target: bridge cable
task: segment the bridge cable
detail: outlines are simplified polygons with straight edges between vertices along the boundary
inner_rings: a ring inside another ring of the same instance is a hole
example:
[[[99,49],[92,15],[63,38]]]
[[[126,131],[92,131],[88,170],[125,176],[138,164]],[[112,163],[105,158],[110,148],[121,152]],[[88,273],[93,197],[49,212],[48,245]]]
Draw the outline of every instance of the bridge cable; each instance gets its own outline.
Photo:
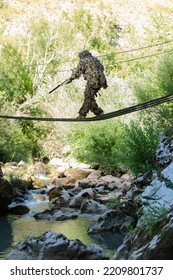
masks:
[[[58,118],[42,117],[22,116],[16,116],[0,115],[0,118],[3,119],[24,120],[31,121],[37,121],[56,122],[84,122],[99,121],[113,118],[121,116],[145,109],[155,106],[156,106],[163,103],[168,102],[173,100],[173,94],[169,95],[158,98],[139,104],[135,105],[122,109],[112,112],[104,114],[104,115],[87,118]]]

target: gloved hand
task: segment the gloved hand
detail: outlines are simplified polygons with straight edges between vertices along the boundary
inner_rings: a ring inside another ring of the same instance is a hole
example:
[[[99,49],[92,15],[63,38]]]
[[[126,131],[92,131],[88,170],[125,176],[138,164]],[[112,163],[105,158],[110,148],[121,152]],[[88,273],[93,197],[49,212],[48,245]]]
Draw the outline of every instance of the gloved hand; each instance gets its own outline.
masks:
[[[67,84],[71,83],[73,79],[71,77],[67,79],[66,84]]]

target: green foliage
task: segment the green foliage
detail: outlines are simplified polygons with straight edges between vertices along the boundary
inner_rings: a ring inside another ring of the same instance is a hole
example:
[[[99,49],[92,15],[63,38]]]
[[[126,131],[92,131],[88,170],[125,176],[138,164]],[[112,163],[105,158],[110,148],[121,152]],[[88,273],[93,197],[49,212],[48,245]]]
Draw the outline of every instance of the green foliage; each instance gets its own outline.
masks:
[[[117,139],[120,134],[120,130],[116,122],[110,122],[106,123],[101,123],[93,124],[82,129],[81,126],[77,131],[77,128],[73,133],[69,135],[69,139],[73,146],[74,155],[76,156],[78,160],[82,161],[87,162],[93,165],[98,165],[100,169],[109,172],[113,172],[118,166],[118,162],[116,158],[114,153],[117,142]]]
[[[130,124],[125,126],[125,131],[123,139],[121,143],[120,151],[121,151],[120,155],[121,159],[127,168],[131,170],[135,175],[142,172],[143,173],[147,171],[156,167],[155,158],[154,159],[155,154],[158,144],[159,132],[153,123],[152,119],[148,119],[144,122],[131,121]]]
[[[107,204],[108,208],[112,209],[119,205],[120,205],[121,200],[120,202],[120,197],[116,197],[116,198],[109,200]]]
[[[0,105],[2,113],[7,112],[11,114],[27,114],[37,116],[48,115],[52,117],[65,116],[71,116],[76,113],[82,102],[83,90],[83,84],[76,82],[59,90],[59,99],[52,95],[52,99],[47,97],[43,98],[40,94],[41,90],[47,92],[48,87],[57,81],[66,79],[69,74],[60,70],[76,66],[77,53],[81,50],[87,48],[101,55],[100,59],[105,67],[108,80],[110,85],[101,99],[103,110],[107,112],[128,106],[134,102],[141,103],[157,97],[172,93],[173,87],[173,55],[168,55],[159,60],[159,56],[143,60],[120,64],[116,64],[117,61],[135,58],[137,54],[132,52],[121,55],[115,55],[120,31],[122,40],[132,42],[136,39],[135,28],[129,24],[121,31],[116,23],[115,14],[111,6],[99,3],[99,12],[92,11],[87,4],[85,8],[81,2],[74,9],[64,10],[57,20],[48,19],[42,15],[27,22],[28,28],[27,36],[13,42],[3,38],[1,52],[0,83]],[[41,152],[41,141],[54,137],[52,142],[59,144],[69,141],[73,147],[73,153],[79,160],[91,163],[107,172],[111,172],[120,168],[130,170],[135,174],[143,172],[155,167],[154,157],[158,142],[158,134],[164,131],[165,127],[170,127],[173,116],[173,107],[169,103],[140,112],[126,118],[80,125],[68,124],[62,125],[55,123],[49,124],[24,121],[16,122],[0,122],[0,128],[3,136],[0,143],[1,153],[1,160],[16,159],[30,157]],[[155,43],[159,40],[168,40],[167,33],[171,30],[169,18],[157,13],[152,18],[153,24],[151,29],[146,30],[146,41]],[[4,1],[0,0],[0,8],[4,11]],[[24,68],[24,63],[31,66]],[[126,84],[130,81],[130,89]],[[140,56],[145,55],[146,49]],[[11,8],[6,8],[11,13]]]
[[[147,72],[146,70],[143,72],[141,72],[133,83],[132,85],[134,94],[137,99],[138,103],[142,103],[153,99],[159,97],[160,93],[160,90],[158,86],[158,82],[156,76],[154,72],[149,70]]]
[[[157,71],[158,78],[158,82],[160,87],[166,95],[167,94],[172,94],[173,92],[173,55],[168,54],[170,55],[165,55],[160,61]]]
[[[12,121],[8,121],[2,120],[0,122],[1,135],[0,148],[0,161],[4,162],[9,161],[15,160],[16,161],[24,160],[28,161],[32,159],[33,157],[34,156],[41,152],[40,149],[39,145],[35,145],[37,144],[32,141],[32,139],[27,138],[22,132],[20,126]]]
[[[173,190],[173,184],[170,180],[166,179],[163,179],[163,181],[164,181],[167,188],[169,188]]]
[[[83,33],[87,32],[88,33],[92,32],[93,28],[93,22],[92,13],[91,15],[90,11],[85,10],[84,8],[82,8],[78,9],[74,14],[73,17],[74,25],[75,29],[79,32],[79,31]]]
[[[145,229],[147,239],[153,236],[157,227],[160,226],[162,226],[163,227],[166,220],[167,212],[167,211],[164,207],[160,206],[161,207],[157,206],[153,207],[148,207],[148,209],[144,211],[144,212],[140,220],[140,227],[141,229]]]
[[[32,83],[29,73],[26,67],[23,66],[23,61],[21,56],[18,51],[17,47],[15,47],[11,44],[9,43],[5,43],[7,44],[4,44],[1,50],[1,57],[0,78],[0,91],[3,91],[6,95],[7,100],[13,102],[13,104],[18,105],[22,103],[26,100],[26,95],[28,94],[32,95],[33,94]]]
[[[94,37],[90,40],[90,44],[91,48],[96,49],[99,51],[102,51],[106,49],[105,43],[104,42],[101,37],[97,36],[95,37]]]
[[[2,9],[4,5],[4,1],[2,0],[0,0],[0,9]]]

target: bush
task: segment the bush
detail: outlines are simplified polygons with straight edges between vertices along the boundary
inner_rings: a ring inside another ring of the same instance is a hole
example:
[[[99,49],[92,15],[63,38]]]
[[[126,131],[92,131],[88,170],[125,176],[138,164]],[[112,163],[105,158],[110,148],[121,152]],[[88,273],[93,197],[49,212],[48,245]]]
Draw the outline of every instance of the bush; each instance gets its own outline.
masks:
[[[27,161],[32,159],[34,155],[39,153],[40,152],[40,148],[31,140],[24,135],[21,130],[21,127],[14,121],[1,120],[0,123],[1,136],[0,147],[0,161],[4,162],[13,160],[19,162],[21,159]]]
[[[116,153],[116,147],[118,150],[117,144],[117,140],[120,136],[120,129],[116,121],[106,121],[108,122],[94,123],[88,125],[84,124],[85,128],[80,127],[69,135],[69,140],[71,141],[73,149],[73,155],[79,160],[85,162],[90,163],[93,167],[96,166],[106,172],[112,172],[118,169],[119,164],[117,159],[115,155]]]
[[[153,123],[152,119],[148,119],[145,121],[139,122],[135,121],[131,121],[131,123],[127,126],[126,124],[123,140],[121,144],[121,159],[127,168],[136,175],[141,172],[144,173],[151,169],[155,169],[156,165],[155,158],[155,153],[158,145],[159,133],[158,129]]]
[[[172,94],[173,92],[173,55],[169,55],[171,54],[164,56],[160,61],[159,65],[158,66],[157,72],[158,80],[159,85],[162,91],[166,94]]]
[[[1,58],[0,79],[0,91],[3,91],[6,95],[8,101],[13,102],[13,106],[18,105],[24,102],[26,99],[27,94],[30,94],[32,96],[33,92],[32,81],[29,75],[29,73],[26,67],[22,67],[23,63],[22,58],[18,51],[17,47],[15,47],[9,43],[5,43],[7,44],[4,44],[1,50]],[[20,66],[18,67],[15,66]]]

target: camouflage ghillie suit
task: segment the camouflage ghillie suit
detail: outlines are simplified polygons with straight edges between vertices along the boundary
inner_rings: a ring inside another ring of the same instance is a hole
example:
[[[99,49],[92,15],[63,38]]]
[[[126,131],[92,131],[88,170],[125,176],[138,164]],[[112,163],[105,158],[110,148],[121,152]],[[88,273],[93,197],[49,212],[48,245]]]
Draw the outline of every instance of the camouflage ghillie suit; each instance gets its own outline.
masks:
[[[68,83],[73,82],[71,81],[78,78],[82,75],[87,82],[86,87],[84,93],[84,101],[82,106],[79,111],[79,117],[86,117],[87,113],[90,111],[94,113],[95,115],[99,115],[103,114],[103,110],[97,105],[95,98],[97,96],[97,92],[102,88],[107,88],[107,83],[106,78],[104,74],[104,68],[103,66],[97,58],[92,56],[92,55],[89,51],[85,50],[80,53],[79,54],[80,61],[77,67],[73,72],[71,76],[68,80]]]

